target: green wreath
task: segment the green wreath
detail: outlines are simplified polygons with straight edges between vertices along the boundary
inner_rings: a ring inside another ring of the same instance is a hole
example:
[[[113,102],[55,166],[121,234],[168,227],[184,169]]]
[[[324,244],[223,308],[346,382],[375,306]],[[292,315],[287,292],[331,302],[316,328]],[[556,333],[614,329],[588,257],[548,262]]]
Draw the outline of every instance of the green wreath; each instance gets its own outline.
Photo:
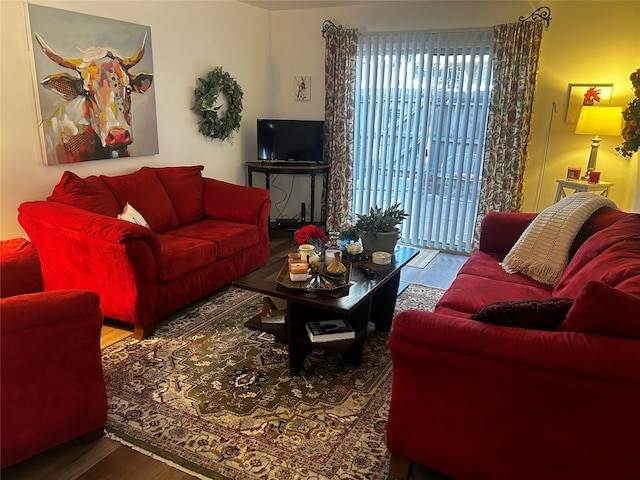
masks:
[[[195,89],[195,104],[193,108],[202,118],[198,123],[199,127],[199,132],[205,136],[225,140],[235,131],[239,129],[241,119],[243,91],[234,79],[220,67],[217,67],[208,74],[206,79],[198,78],[201,85]],[[218,112],[222,105],[215,106],[220,92],[227,97],[227,109],[224,116],[220,116]]]

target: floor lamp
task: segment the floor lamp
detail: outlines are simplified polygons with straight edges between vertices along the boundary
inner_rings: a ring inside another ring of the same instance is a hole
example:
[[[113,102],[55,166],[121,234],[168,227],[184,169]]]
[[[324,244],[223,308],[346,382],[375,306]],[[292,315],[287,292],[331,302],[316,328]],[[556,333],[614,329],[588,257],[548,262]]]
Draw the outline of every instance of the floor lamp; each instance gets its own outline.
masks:
[[[622,107],[616,107],[588,106],[582,106],[579,116],[575,131],[576,134],[584,134],[593,135],[589,159],[585,175],[581,178],[584,180],[589,180],[590,175],[596,168],[597,155],[599,146],[601,140],[600,135],[620,136],[622,128]]]

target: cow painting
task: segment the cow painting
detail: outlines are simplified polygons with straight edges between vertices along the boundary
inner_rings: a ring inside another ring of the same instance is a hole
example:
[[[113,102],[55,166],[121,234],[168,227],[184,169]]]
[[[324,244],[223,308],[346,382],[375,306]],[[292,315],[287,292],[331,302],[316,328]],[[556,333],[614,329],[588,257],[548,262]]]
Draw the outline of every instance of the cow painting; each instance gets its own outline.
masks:
[[[147,73],[134,74],[130,71],[143,57],[145,52],[146,34],[140,47],[130,57],[125,57],[112,48],[97,45],[80,50],[78,58],[66,58],[56,53],[39,34],[34,32],[34,36],[45,55],[59,66],[74,71],[49,75],[40,81],[42,86],[62,96],[66,102],[56,110],[54,114],[43,122],[43,131],[48,164],[58,164],[129,156],[128,148],[134,141],[131,110],[132,92],[142,94],[150,88],[154,75]]]

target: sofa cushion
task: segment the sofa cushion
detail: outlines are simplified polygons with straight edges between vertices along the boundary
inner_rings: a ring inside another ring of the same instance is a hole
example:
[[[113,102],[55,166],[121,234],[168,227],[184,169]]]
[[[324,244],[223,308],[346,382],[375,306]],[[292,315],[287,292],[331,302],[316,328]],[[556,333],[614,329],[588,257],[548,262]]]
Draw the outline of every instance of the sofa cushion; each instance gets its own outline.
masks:
[[[186,274],[197,269],[210,265],[216,261],[217,255],[217,250],[216,245],[209,241],[191,237],[179,236],[169,233],[157,235],[161,246],[161,250],[157,264],[157,275],[159,283],[164,283],[181,278]]]
[[[471,315],[469,318],[489,324],[531,329],[542,330],[555,330],[565,318],[573,302],[570,298],[558,298],[538,300],[529,300],[498,302],[487,305],[475,314]]]
[[[90,176],[85,178],[81,178],[74,173],[69,171],[65,171],[60,180],[47,200],[70,205],[99,214],[115,217],[122,209],[112,192],[102,180],[96,176]]]
[[[640,340],[640,294],[618,289],[597,281],[589,281],[576,297],[572,307],[569,311],[565,320],[559,326],[557,330],[578,332]]]
[[[162,183],[172,202],[181,225],[190,224],[202,219],[204,215],[204,184],[202,175],[203,165],[195,165],[193,166],[185,166],[154,168],[156,174]]]
[[[591,236],[578,251],[563,273],[554,287],[553,296],[569,297],[575,298],[585,285],[590,281],[599,281],[613,287],[630,278],[640,274],[640,215],[628,214],[627,216]]]
[[[500,264],[501,258],[498,253],[485,252],[478,250],[472,254],[466,262],[462,266],[458,272],[460,274],[466,274],[476,276],[482,278],[489,278],[506,282],[538,287],[543,287],[540,283],[528,276],[518,272],[510,274],[505,271]]]
[[[120,204],[120,210],[128,203],[132,204],[144,217],[152,230],[156,233],[163,233],[180,225],[179,221],[170,198],[159,179],[151,168],[143,168],[130,174],[118,176],[99,176],[112,192]]]
[[[466,274],[459,274],[455,280],[439,301],[438,306],[470,314],[474,314],[488,304],[503,301],[510,301],[520,299],[544,299],[551,296],[551,287],[541,284],[537,286],[520,284],[488,278],[483,278]]]
[[[188,237],[198,238],[211,241],[216,245],[218,258],[225,258],[248,248],[257,247],[259,240],[259,230],[257,226],[248,224],[238,223],[221,220],[206,219],[195,223],[179,227],[172,231],[171,234]]]

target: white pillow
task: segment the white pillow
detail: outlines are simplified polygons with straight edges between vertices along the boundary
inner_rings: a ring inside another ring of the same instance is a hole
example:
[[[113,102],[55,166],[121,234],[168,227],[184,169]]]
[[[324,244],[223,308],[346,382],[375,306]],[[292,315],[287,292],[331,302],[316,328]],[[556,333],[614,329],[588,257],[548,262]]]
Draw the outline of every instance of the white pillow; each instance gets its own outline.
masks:
[[[149,226],[147,222],[141,214],[131,205],[127,202],[124,209],[121,214],[119,214],[116,218],[127,221],[149,228]]]

